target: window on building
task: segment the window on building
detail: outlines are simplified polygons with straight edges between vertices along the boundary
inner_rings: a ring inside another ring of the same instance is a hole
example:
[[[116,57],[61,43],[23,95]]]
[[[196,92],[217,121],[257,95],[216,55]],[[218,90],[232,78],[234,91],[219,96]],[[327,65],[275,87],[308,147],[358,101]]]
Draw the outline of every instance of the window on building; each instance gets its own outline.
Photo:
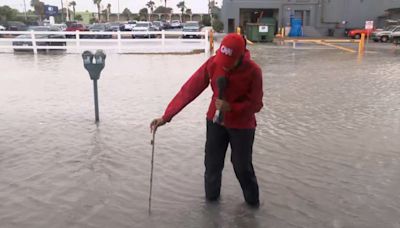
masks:
[[[228,21],[228,33],[232,33],[235,32],[235,19],[231,18],[229,18]]]

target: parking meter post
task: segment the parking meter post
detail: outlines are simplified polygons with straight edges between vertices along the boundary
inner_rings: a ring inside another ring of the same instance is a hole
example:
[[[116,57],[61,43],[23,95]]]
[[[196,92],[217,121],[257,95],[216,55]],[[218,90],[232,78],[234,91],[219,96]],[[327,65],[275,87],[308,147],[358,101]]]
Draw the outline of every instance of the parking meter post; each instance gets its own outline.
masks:
[[[83,52],[82,57],[85,69],[89,72],[90,78],[93,82],[94,97],[95,113],[95,120],[97,124],[99,121],[99,115],[98,94],[98,90],[97,81],[100,77],[100,74],[103,69],[105,65],[105,62],[106,56],[102,50],[97,50],[95,54],[91,53],[93,52],[87,51]]]
[[[98,91],[97,80],[93,80],[94,96],[95,113],[95,122],[98,123],[99,121],[99,113],[98,96]]]

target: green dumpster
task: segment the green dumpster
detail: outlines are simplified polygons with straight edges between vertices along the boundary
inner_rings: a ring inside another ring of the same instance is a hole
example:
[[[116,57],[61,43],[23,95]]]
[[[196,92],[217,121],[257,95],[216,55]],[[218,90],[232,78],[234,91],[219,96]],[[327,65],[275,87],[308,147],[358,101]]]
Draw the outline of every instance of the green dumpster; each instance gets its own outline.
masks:
[[[275,34],[276,19],[272,18],[262,18],[260,22],[261,23],[247,23],[246,26],[246,33],[247,39],[248,39],[253,42],[272,42],[274,38]]]
[[[268,42],[272,42],[275,36],[276,32],[276,27],[277,23],[275,19],[273,18],[269,18],[265,17],[261,19],[261,23],[262,23],[266,26],[268,26],[268,31],[264,36],[266,37],[261,37],[261,41],[265,41],[264,40]]]

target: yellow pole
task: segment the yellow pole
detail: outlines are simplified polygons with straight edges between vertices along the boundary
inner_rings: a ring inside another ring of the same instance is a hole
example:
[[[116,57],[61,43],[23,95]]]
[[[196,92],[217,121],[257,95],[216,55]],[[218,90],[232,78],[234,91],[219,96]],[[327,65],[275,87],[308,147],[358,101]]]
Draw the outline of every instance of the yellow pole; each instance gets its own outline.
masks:
[[[240,36],[241,32],[241,28],[239,27],[237,27],[237,34],[239,34]]]
[[[361,37],[359,44],[359,54],[363,53],[364,52],[365,44],[365,34],[363,33],[362,32]]]

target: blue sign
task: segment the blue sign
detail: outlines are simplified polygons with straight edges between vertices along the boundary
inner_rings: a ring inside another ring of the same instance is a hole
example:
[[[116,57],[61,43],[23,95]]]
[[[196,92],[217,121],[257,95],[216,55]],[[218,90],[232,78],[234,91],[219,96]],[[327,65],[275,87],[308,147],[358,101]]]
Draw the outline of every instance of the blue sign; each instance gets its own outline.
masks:
[[[58,7],[56,6],[48,5],[44,5],[45,9],[45,15],[48,16],[57,16],[58,14]]]

